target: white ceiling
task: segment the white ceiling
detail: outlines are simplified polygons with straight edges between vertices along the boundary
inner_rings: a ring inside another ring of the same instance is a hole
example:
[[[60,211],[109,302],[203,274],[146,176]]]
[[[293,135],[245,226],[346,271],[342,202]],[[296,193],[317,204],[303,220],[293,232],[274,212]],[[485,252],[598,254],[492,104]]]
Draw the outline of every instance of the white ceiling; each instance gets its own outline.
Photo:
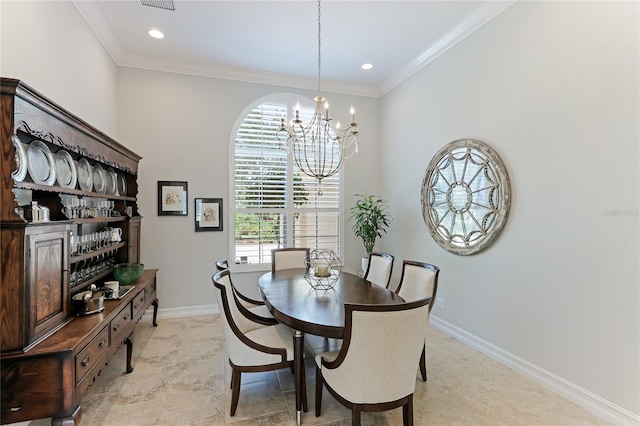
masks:
[[[318,9],[316,0],[277,1],[273,0],[188,1],[174,0],[175,12],[142,5],[139,0],[73,0],[74,4],[95,33],[118,66],[159,70],[310,89],[317,89],[318,59]],[[410,0],[324,0],[321,5],[321,72],[322,90],[377,97],[382,95],[514,3],[517,0]],[[151,38],[147,33],[152,27],[161,30],[166,36],[160,40]],[[366,62],[374,64],[373,70],[365,71],[359,67]]]

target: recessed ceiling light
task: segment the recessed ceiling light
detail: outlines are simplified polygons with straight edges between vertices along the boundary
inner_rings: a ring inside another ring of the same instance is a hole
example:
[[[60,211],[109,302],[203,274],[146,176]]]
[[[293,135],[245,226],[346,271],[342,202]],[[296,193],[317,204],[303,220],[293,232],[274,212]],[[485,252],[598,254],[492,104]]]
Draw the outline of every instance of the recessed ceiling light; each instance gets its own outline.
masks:
[[[373,68],[373,65],[369,63],[366,63],[361,66],[361,68],[364,70],[369,70]]]
[[[157,39],[161,39],[164,38],[164,34],[161,31],[154,29],[150,30],[149,30],[148,34],[152,37]]]

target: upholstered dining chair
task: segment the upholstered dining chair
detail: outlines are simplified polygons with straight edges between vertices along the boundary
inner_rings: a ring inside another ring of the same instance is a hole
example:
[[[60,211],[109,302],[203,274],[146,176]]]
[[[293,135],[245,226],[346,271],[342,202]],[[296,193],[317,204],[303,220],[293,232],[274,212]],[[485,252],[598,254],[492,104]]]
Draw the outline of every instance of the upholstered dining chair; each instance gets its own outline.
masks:
[[[252,317],[254,321],[268,320],[267,324],[271,325],[277,323],[271,314],[263,301],[254,299],[244,294],[238,290],[236,286],[233,286],[234,291],[241,306],[239,308],[245,316]],[[219,259],[216,263],[217,270],[220,271],[228,269],[228,263],[227,259]],[[258,318],[253,317],[255,314]]]
[[[437,266],[427,263],[408,260],[403,261],[402,273],[396,293],[408,302],[426,297],[431,295],[431,300],[429,304],[429,314],[435,301],[437,291],[439,274],[440,270]],[[423,382],[427,381],[426,360],[426,340],[425,340],[419,366]]]
[[[391,254],[375,252],[371,252],[369,255],[369,259],[367,269],[363,277],[368,281],[382,286],[388,289],[392,273],[394,258]]]
[[[403,406],[403,425],[413,425],[413,396],[415,389],[415,365],[419,360],[426,336],[426,328],[413,326],[427,322],[429,297],[412,302],[387,305],[375,305],[345,304],[345,322],[344,341],[340,350],[317,355],[315,359],[316,365],[316,416],[321,416],[321,409],[323,385],[342,404],[352,410],[352,425],[360,425],[360,412],[365,411],[384,411]]]
[[[216,297],[220,309],[228,357],[232,370],[231,384],[232,394],[230,416],[234,416],[238,405],[242,373],[270,371],[285,368],[293,369],[294,352],[293,347],[293,338],[291,329],[281,324],[263,326],[255,323],[250,319],[244,316],[238,308],[239,304],[230,279],[230,271],[227,269],[216,273],[212,278]],[[307,404],[304,368],[302,373],[303,395],[303,402],[305,409]]]
[[[290,248],[271,249],[272,258],[272,272],[285,269],[302,268],[306,268],[306,261],[310,252],[309,248],[290,247]]]

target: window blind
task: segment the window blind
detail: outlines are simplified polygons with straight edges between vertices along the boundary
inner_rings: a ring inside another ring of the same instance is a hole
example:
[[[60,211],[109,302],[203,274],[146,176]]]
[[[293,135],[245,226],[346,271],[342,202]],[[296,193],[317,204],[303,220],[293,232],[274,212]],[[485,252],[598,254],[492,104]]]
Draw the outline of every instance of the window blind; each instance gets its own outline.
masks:
[[[314,178],[306,175],[296,167],[292,157],[276,138],[282,116],[291,117],[291,105],[281,102],[265,102],[250,111],[244,118],[238,129],[235,142],[234,177],[233,190],[234,198],[233,209],[235,262],[242,264],[271,263],[271,249],[286,247],[308,247],[312,249],[327,249],[335,251],[340,257],[341,211],[341,184],[340,173],[319,182]],[[307,123],[315,110],[311,107],[302,107],[300,112],[301,120]]]

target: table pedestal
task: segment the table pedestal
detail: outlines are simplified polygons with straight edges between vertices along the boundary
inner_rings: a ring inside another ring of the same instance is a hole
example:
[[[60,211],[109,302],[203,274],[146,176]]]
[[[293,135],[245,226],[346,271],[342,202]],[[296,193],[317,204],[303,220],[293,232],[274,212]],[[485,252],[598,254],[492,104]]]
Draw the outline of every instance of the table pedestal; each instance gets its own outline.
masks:
[[[301,415],[302,411],[306,412],[308,411],[306,390],[306,386],[304,386],[305,381],[304,350],[304,334],[296,329],[293,336],[294,354],[294,376],[295,388],[296,410],[296,424],[299,426],[301,423]]]

